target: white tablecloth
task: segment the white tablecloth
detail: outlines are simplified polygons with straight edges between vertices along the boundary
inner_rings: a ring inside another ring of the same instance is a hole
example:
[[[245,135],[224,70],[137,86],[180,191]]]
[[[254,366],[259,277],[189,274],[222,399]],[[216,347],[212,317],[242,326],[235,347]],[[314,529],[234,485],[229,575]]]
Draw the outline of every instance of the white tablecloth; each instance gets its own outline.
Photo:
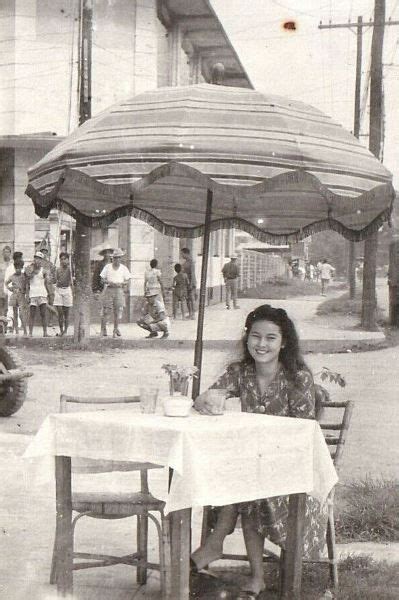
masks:
[[[195,414],[187,418],[173,418],[157,415],[138,414],[133,411],[107,411],[49,415],[25,453],[26,457],[53,457],[57,455],[97,459],[151,462],[175,469],[170,491],[165,490],[166,512],[197,506],[228,504],[285,494],[306,492],[323,502],[337,481],[337,476],[319,424],[312,420],[243,413],[228,413],[214,418]]]

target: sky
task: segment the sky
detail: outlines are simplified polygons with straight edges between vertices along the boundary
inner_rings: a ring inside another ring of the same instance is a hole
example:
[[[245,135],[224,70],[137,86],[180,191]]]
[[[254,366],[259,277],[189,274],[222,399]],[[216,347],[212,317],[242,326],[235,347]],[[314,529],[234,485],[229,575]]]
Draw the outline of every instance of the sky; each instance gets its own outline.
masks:
[[[262,91],[289,97],[308,103],[318,108],[352,131],[353,125],[356,58],[356,33],[350,29],[318,29],[319,22],[345,23],[349,21],[355,22],[358,16],[363,16],[363,21],[368,21],[373,17],[374,0],[210,0],[255,88]],[[384,147],[384,164],[394,175],[394,184],[399,188],[399,164],[397,158],[399,147],[399,24],[385,27],[384,48],[385,138]],[[364,92],[370,65],[370,54],[372,27],[363,29],[362,96]],[[386,19],[399,20],[399,0],[386,0]],[[368,146],[369,113],[367,107],[363,113],[361,142]],[[296,31],[283,30],[282,25],[286,20],[295,21]]]

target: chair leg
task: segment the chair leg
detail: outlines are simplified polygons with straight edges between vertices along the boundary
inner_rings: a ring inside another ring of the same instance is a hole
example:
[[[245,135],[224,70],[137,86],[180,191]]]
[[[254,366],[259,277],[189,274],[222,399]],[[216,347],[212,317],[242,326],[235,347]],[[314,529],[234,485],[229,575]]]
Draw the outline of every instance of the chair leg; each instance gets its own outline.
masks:
[[[171,600],[171,554],[170,531],[170,519],[161,514],[161,533],[159,542],[160,554],[160,572],[161,588],[162,600]]]
[[[284,576],[285,564],[285,551],[282,547],[281,550],[279,562],[279,593],[281,594],[283,587]]]
[[[148,544],[148,517],[145,515],[141,515],[137,517],[137,550],[139,554],[141,560],[147,562]],[[142,585],[146,584],[147,580],[147,567],[139,566],[137,568],[136,579],[138,584]]]
[[[334,589],[338,589],[338,571],[336,551],[335,531],[333,507],[331,505],[329,509],[326,538],[329,562],[329,566],[330,580],[332,584]]]
[[[49,582],[51,585],[55,585],[57,580],[57,571],[56,550],[56,546],[57,532],[55,532],[55,535],[53,547],[52,558],[50,576]]]
[[[211,510],[212,510],[210,506],[207,506],[203,508],[203,514],[202,523],[201,536],[200,545],[203,546],[205,542],[212,530],[210,524]]]

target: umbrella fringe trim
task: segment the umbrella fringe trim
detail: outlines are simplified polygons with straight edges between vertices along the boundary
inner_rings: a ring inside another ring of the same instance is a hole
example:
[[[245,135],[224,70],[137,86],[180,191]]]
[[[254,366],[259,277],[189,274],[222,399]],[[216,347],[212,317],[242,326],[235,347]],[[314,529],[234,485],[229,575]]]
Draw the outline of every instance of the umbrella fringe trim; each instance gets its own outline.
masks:
[[[312,223],[301,229],[288,233],[277,234],[260,229],[250,222],[235,217],[215,220],[211,224],[211,231],[216,231],[220,229],[238,229],[250,234],[259,241],[268,243],[278,241],[284,244],[289,242],[294,243],[319,232],[327,230],[333,230],[340,234],[348,240],[356,242],[362,241],[375,232],[387,221],[389,222],[393,204],[393,202],[362,230],[354,230],[347,227],[332,217]],[[91,217],[82,213],[70,204],[60,198],[53,199],[45,206],[38,202],[37,198],[42,196],[32,186],[28,186],[27,193],[31,198],[34,204],[36,214],[41,218],[47,218],[53,209],[60,210],[79,220],[83,225],[93,228],[106,228],[119,218],[131,216],[145,222],[164,235],[180,238],[195,238],[204,235],[204,225],[188,228],[182,228],[164,223],[153,215],[130,204],[118,208],[101,217]]]

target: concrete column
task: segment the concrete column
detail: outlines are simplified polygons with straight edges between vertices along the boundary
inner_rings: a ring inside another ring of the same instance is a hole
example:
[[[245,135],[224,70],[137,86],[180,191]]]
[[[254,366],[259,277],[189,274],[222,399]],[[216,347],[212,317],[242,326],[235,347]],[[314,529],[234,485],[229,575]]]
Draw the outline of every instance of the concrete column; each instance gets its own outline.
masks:
[[[14,173],[15,149],[2,149],[0,152],[0,167],[2,174],[0,181],[0,249],[6,245],[13,247],[14,239]]]
[[[135,95],[145,91],[157,88],[157,62],[158,58],[157,45],[158,32],[157,27],[157,23],[156,0],[136,0],[135,5],[135,16],[136,20],[135,25],[134,71],[134,85]]]
[[[132,278],[130,288],[130,312],[131,318],[135,318],[135,302],[138,297],[142,299],[144,292],[144,273],[154,255],[154,229],[141,221],[131,217],[129,220],[129,233],[127,247],[126,265],[132,274]]]
[[[154,254],[152,258],[156,258],[158,261],[158,265],[162,272],[162,278],[165,291],[165,300],[168,313],[171,314],[172,308],[172,298],[171,289],[175,273],[174,270],[174,266],[179,260],[179,239],[165,236],[155,231],[155,241]]]
[[[174,86],[178,86],[180,83],[181,70],[182,46],[182,42],[183,38],[181,26],[176,22],[172,27],[169,33],[169,42],[170,64],[170,85]]]
[[[14,215],[13,225],[14,233],[14,249],[23,251],[25,261],[33,259],[35,232],[35,215],[32,201],[25,195],[25,191],[27,183],[27,169],[35,159],[31,151],[22,149],[15,149],[14,177],[14,188],[13,193]]]
[[[201,82],[202,78],[201,70],[202,68],[202,57],[198,52],[194,52],[190,59],[190,84],[197,84]]]
[[[35,124],[36,116],[40,116],[40,102],[39,106],[34,102],[32,102],[32,96],[35,92],[33,82],[35,82],[40,89],[40,79],[35,79],[29,82],[27,75],[33,72],[32,66],[25,63],[29,62],[26,57],[32,57],[36,54],[29,51],[36,37],[37,0],[15,0],[15,36],[16,40],[15,53],[15,133],[20,133],[38,130]],[[27,83],[32,91],[26,89]]]
[[[135,18],[134,43],[133,77],[134,81],[134,93],[138,94],[147,90],[156,89],[158,82],[157,64],[158,56],[157,40],[158,36],[156,9],[156,0],[135,0],[134,4]],[[132,274],[132,280],[130,288],[130,305],[129,310],[130,320],[134,320],[136,316],[135,310],[136,300],[143,297],[144,283],[144,273],[150,261],[154,256],[154,246],[155,230],[148,225],[130,216],[127,223],[126,264]]]

